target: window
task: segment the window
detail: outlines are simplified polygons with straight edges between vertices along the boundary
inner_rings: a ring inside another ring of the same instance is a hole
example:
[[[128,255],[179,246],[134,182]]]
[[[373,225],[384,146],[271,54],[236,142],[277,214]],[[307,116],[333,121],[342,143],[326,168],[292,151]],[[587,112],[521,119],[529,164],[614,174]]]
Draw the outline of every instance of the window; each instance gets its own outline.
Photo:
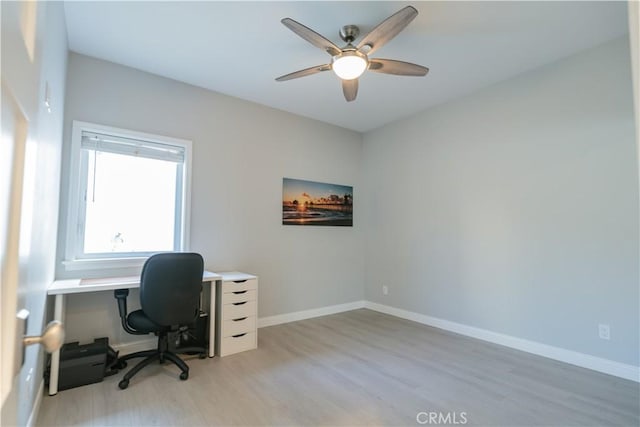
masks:
[[[182,140],[75,121],[72,134],[72,166],[70,178],[68,234],[65,265],[68,270],[91,268],[138,266],[150,255],[157,252],[187,250],[191,141]]]

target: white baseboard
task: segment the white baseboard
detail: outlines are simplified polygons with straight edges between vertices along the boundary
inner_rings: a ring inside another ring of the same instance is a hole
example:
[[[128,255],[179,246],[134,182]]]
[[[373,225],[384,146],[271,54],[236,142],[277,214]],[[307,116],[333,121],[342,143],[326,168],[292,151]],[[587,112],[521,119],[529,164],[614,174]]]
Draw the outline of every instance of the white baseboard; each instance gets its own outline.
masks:
[[[341,304],[318,308],[306,310],[279,315],[264,317],[258,319],[258,328],[270,326],[297,321],[317,317],[363,308],[365,307],[365,301],[357,301],[349,303]]]
[[[600,372],[640,383],[640,367],[621,363],[602,358],[524,339],[446,320],[364,300],[279,315],[258,318],[258,328],[266,327],[364,308],[369,309],[474,338],[534,354]],[[155,348],[157,344],[155,337],[129,343],[116,344],[112,346],[122,354],[126,354]]]
[[[366,301],[364,307],[376,311],[413,321],[463,335],[501,345],[541,356],[589,369],[640,383],[640,367],[621,363],[602,358],[536,342],[499,333],[425,315],[396,308],[372,302]]]
[[[42,379],[38,388],[38,392],[36,393],[36,397],[30,414],[26,424],[27,427],[33,427],[36,423],[44,393],[45,384],[44,379]]]

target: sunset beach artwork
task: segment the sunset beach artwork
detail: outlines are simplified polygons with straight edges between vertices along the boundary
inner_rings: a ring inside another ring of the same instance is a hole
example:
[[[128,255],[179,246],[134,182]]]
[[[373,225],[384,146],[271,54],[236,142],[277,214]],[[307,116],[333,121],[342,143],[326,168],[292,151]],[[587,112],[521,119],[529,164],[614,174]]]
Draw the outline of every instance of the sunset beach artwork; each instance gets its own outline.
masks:
[[[348,226],[353,226],[353,187],[349,186],[324,183],[288,178],[283,178],[282,225]]]

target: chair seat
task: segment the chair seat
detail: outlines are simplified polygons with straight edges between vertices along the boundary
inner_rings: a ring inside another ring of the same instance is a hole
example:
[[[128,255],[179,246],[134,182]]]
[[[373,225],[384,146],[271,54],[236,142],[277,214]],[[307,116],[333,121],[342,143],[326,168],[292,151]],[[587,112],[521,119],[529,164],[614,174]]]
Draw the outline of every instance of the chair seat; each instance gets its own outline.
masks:
[[[127,317],[127,323],[134,329],[141,332],[147,332],[149,333],[158,332],[169,328],[167,328],[156,324],[149,319],[142,310],[137,310],[130,313]]]

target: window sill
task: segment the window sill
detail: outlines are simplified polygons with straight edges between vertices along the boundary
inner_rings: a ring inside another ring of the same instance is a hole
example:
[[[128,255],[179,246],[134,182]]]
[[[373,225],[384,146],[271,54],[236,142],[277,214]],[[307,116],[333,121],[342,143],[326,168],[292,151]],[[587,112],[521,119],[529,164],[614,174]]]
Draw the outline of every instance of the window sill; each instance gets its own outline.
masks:
[[[66,260],[62,262],[65,271],[80,271],[106,269],[131,268],[142,267],[148,257],[132,257],[128,258],[120,258],[98,259],[84,259]]]

